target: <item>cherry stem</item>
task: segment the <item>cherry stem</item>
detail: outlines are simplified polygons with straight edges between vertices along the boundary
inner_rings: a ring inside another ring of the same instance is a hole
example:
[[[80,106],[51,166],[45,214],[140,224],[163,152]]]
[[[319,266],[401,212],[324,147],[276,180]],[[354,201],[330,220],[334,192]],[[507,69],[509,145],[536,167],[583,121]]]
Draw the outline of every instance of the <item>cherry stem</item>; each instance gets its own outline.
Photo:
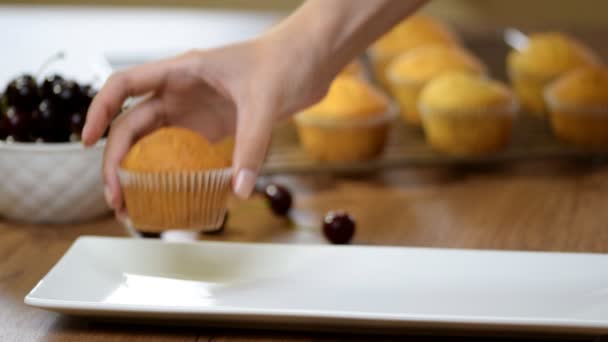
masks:
[[[60,51],[52,55],[42,64],[38,70],[37,74],[37,78],[43,77],[42,76],[43,72],[52,64],[60,60],[61,60],[65,59],[66,55],[64,51]]]

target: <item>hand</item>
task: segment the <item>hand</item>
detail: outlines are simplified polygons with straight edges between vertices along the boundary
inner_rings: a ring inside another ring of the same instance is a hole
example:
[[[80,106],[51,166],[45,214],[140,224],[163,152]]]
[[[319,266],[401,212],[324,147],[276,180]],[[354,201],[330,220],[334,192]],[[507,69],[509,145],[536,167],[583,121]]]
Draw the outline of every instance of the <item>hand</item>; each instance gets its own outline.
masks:
[[[100,91],[90,106],[83,132],[83,143],[88,146],[94,144],[113,120],[104,156],[104,177],[107,201],[112,208],[120,212],[124,208],[117,172],[120,162],[136,139],[163,125],[180,125],[196,130],[213,142],[227,135],[236,134],[233,162],[234,171],[233,190],[238,197],[247,198],[251,193],[269,144],[272,127],[275,122],[319,100],[326,92],[330,82],[339,70],[394,24],[423,4],[426,0],[344,0],[338,1],[308,0],[290,17],[259,38],[243,43],[205,51],[193,51],[177,57],[136,67],[113,75]],[[145,100],[117,117],[126,99],[146,95]]]
[[[191,128],[199,132],[211,141],[216,141],[228,135],[235,134],[235,149],[233,159],[235,174],[233,181],[234,192],[241,198],[247,198],[253,189],[258,171],[265,156],[274,123],[303,107],[314,103],[325,93],[330,79],[313,79],[315,73],[312,66],[287,60],[276,44],[268,38],[206,51],[193,51],[177,57],[143,65],[115,74],[109,79],[91,104],[83,132],[84,145],[92,145],[97,141],[118,113],[127,98],[146,95],[145,100],[118,116],[112,124],[104,156],[104,178],[107,201],[112,208],[118,211],[123,210],[123,199],[117,176],[117,170],[122,159],[134,142],[144,135],[162,126],[175,125]]]

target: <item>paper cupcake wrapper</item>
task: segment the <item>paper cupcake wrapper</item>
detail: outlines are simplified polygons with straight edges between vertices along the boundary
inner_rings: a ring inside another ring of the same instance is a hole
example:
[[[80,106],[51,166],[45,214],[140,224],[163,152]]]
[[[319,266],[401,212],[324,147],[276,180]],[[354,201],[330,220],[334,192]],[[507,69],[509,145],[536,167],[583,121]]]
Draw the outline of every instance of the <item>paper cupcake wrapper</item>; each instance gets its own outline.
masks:
[[[299,113],[298,115],[294,116],[294,120],[299,123],[304,125],[321,127],[338,128],[342,127],[347,128],[376,126],[381,125],[388,124],[397,117],[398,107],[393,101],[389,101],[388,109],[384,112],[377,115],[370,115],[369,117],[343,120],[335,119],[329,119],[325,120],[317,117],[311,118],[304,115],[304,112]]]
[[[133,172],[120,169],[118,173],[124,196],[129,219],[134,229],[146,232],[158,232],[177,229],[182,230],[189,230],[208,231],[217,229],[223,222],[226,211],[226,203],[231,188],[232,168],[214,170],[186,172],[161,172],[157,173]]]
[[[435,110],[421,104],[418,105],[418,110],[422,118],[428,117],[434,115],[450,115],[466,117],[482,115],[486,115],[487,113],[491,113],[505,117],[510,117],[514,118],[518,115],[519,109],[519,102],[514,95],[511,100],[505,103],[504,107],[486,107],[480,106],[479,108],[462,110]]]

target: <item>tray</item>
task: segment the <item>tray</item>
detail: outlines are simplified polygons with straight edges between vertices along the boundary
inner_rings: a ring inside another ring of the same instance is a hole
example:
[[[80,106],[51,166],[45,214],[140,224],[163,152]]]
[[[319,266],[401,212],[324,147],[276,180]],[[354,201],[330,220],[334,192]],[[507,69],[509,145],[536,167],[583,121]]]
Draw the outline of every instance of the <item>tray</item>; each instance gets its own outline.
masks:
[[[426,248],[261,244],[206,242],[174,243],[144,239],[80,237],[53,268],[25,298],[25,303],[32,306],[73,315],[124,321],[133,320],[154,324],[172,322],[239,327],[268,327],[284,329],[334,329],[374,331],[404,330],[414,328],[440,328],[476,330],[608,333],[608,272],[608,255],[584,254],[490,251]]]

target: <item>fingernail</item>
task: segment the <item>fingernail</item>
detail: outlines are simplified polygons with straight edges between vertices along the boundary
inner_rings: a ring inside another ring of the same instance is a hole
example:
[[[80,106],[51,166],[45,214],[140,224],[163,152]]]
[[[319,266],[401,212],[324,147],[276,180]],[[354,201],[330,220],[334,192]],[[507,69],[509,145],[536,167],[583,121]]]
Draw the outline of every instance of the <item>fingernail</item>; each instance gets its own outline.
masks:
[[[252,170],[248,169],[239,170],[235,179],[234,186],[234,191],[237,196],[242,199],[247,199],[251,194],[255,185],[256,179],[256,174]]]
[[[112,200],[113,200],[112,194],[110,190],[106,185],[104,188],[104,193],[105,199],[108,205],[109,206],[113,208]]]

